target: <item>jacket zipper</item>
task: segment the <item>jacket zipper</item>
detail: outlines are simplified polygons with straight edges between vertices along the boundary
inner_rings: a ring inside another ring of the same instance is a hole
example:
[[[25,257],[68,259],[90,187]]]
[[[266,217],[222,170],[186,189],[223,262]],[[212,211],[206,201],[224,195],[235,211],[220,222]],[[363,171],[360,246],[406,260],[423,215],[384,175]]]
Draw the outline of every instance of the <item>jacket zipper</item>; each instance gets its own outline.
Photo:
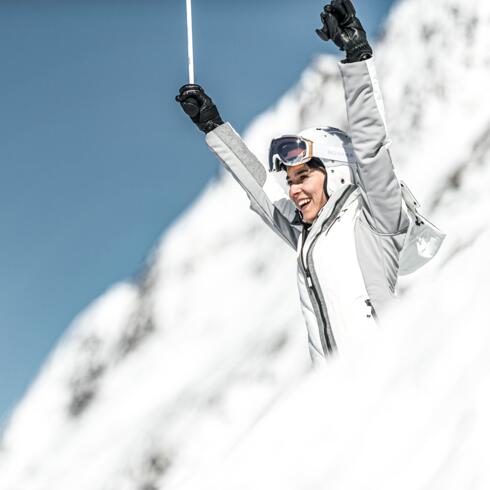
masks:
[[[331,340],[328,330],[329,321],[328,316],[328,312],[322,308],[322,304],[318,292],[313,283],[312,278],[308,269],[305,269],[307,282],[308,286],[312,292],[315,297],[320,315],[325,338],[326,346],[328,353],[333,353],[334,349],[334,344],[335,342],[333,338]]]
[[[308,266],[315,244],[320,235],[329,230],[337,218],[338,216],[338,209],[344,206],[344,205],[351,193],[355,190],[355,186],[351,186],[346,189],[335,206],[330,217],[326,221],[319,232],[313,240],[308,250],[306,260],[306,265],[303,256],[303,251],[307,236],[304,237],[300,252],[300,260],[305,274],[307,286],[312,292],[315,298],[320,314],[321,320],[327,351],[331,354],[336,348],[335,339],[333,338],[333,334],[329,334],[329,328],[330,324],[326,307],[322,309],[322,304],[320,296],[318,292],[319,286],[316,286]]]

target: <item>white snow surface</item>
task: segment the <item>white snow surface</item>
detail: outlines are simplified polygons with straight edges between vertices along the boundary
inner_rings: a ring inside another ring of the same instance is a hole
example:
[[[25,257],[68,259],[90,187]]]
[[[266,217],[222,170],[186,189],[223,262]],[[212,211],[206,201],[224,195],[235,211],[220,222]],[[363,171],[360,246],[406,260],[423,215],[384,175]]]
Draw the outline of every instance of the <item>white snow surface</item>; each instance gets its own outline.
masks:
[[[335,358],[318,370],[311,370],[295,279],[295,254],[252,213],[240,187],[225,174],[210,184],[185,215],[165,234],[148,261],[148,268],[136,284],[117,284],[75,320],[14,413],[2,437],[0,449],[0,490],[38,490],[277,489],[489,489],[490,477],[487,449],[490,432],[490,325],[487,299],[490,295],[490,33],[490,4],[485,0],[405,0],[396,5],[387,22],[386,33],[374,51],[391,131],[392,152],[399,177],[406,181],[434,222],[449,235],[435,261],[400,283],[401,300],[388,314],[379,334],[353,352]],[[266,113],[258,117],[245,134],[246,142],[264,162],[270,137],[318,125],[345,126],[344,99],[335,60],[322,55],[313,61],[296,86]]]

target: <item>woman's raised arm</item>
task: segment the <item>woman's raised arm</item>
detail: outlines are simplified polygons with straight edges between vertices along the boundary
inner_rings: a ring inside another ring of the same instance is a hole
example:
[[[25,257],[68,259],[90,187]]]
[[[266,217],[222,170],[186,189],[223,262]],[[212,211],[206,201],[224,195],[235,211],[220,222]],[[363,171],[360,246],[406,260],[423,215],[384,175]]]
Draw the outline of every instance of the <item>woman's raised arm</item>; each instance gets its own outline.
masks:
[[[184,85],[176,99],[195,124],[206,134],[206,141],[211,150],[216,154],[223,165],[246,192],[250,201],[250,208],[257,213],[267,225],[291,246],[296,250],[301,227],[293,224],[295,216],[295,205],[285,197],[278,200],[272,200],[264,189],[267,178],[267,173],[264,167],[232,127],[229,123],[223,123],[218,111],[211,99],[199,85]]]
[[[408,218],[403,210],[401,188],[395,173],[390,155],[383,101],[372,56],[372,50],[367,40],[366,34],[358,18],[350,0],[332,0],[331,4],[326,6],[321,16],[323,24],[322,30],[317,30],[318,35],[324,40],[332,39],[340,49],[346,52],[346,59],[339,63],[345,94],[347,114],[352,144],[358,160],[358,183],[369,212],[366,217],[370,225],[378,232],[384,234],[396,234],[406,229],[409,223]]]

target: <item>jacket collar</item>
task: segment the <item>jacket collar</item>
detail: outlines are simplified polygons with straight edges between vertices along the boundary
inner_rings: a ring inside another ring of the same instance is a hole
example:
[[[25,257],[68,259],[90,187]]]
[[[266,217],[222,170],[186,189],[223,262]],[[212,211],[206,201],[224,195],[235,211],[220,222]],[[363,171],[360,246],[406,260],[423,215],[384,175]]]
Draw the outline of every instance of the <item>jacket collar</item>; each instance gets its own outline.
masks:
[[[347,206],[359,196],[359,190],[357,186],[352,184],[345,184],[338,189],[328,200],[326,204],[321,209],[315,220],[311,224],[302,222],[304,226],[303,240],[309,242],[321,231],[324,224],[330,217],[334,215],[336,216]],[[304,234],[308,234],[306,240],[304,239]]]
[[[302,225],[308,228],[315,225],[315,223],[319,222],[323,223],[331,214],[337,203],[342,197],[346,189],[353,186],[353,184],[345,184],[338,189],[328,200],[326,204],[321,208],[316,218],[312,223],[308,223],[303,220],[303,216],[301,212],[296,208],[295,213],[293,220],[290,222],[294,225]]]

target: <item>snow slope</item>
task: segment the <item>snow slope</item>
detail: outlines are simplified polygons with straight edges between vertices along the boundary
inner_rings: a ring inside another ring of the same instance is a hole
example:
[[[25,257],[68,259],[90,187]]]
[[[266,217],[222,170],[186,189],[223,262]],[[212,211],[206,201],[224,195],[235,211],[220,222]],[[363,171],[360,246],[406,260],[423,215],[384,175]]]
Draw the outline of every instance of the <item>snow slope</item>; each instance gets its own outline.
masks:
[[[488,453],[490,395],[489,324],[485,321],[489,286],[490,257],[484,256],[477,274],[467,266],[474,261],[473,256],[480,248],[488,250],[490,246],[490,233],[486,232],[469,248],[461,253],[434,279],[407,297],[403,316],[394,311],[388,322],[393,328],[357,352],[345,356],[305,379],[262,419],[258,425],[224,462],[200,475],[181,488],[207,490],[274,488],[285,490],[332,488],[339,490],[363,489],[396,490],[430,489],[447,490],[467,488],[484,490],[490,488]],[[460,278],[460,283],[455,285],[454,277]],[[477,284],[467,287],[476,280]]]
[[[485,301],[490,293],[489,270],[490,96],[490,5],[483,0],[405,0],[398,4],[388,19],[385,36],[375,51],[393,142],[392,151],[398,171],[448,237],[436,261],[400,283],[403,300],[378,336],[356,353],[331,362],[323,370],[311,372],[305,332],[296,292],[294,254],[252,214],[240,188],[226,175],[211,183],[191,209],[164,237],[153,253],[138,284],[117,284],[76,319],[14,414],[3,437],[0,452],[0,490],[110,490],[176,488],[305,488],[365,489],[372,488],[488,488],[490,477],[485,465],[485,441],[488,437],[488,318]],[[343,96],[334,59],[319,56],[296,85],[274,108],[257,118],[245,135],[248,144],[264,161],[270,137],[324,123],[345,127]]]

